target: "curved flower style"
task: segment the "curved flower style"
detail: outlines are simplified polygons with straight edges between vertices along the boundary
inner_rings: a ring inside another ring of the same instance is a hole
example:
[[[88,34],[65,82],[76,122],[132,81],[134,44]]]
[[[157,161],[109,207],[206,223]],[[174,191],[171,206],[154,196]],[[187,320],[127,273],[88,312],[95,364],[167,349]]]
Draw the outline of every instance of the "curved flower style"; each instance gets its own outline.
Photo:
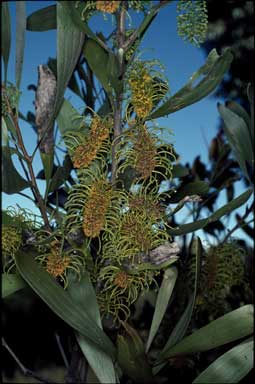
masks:
[[[172,175],[172,168],[171,159],[174,158],[173,149],[172,145],[162,144],[156,134],[150,133],[145,124],[137,124],[139,125],[126,132],[124,132],[118,146],[116,155],[119,166],[118,165],[117,174],[124,172],[129,167],[133,168],[137,173],[136,182],[152,179],[155,183],[157,173],[163,179],[170,179]]]
[[[45,252],[37,256],[36,258],[45,268],[47,272],[55,278],[59,278],[64,284],[64,288],[66,288],[68,284],[68,280],[67,276],[68,270],[72,270],[80,277],[81,270],[84,266],[85,262],[84,257],[78,254],[76,250],[70,249],[67,251],[62,251],[61,242],[58,240],[54,240],[49,243],[45,248]]]
[[[130,99],[127,105],[126,116],[128,122],[130,119],[130,113],[135,112],[138,118],[139,119],[144,120],[148,116],[149,116],[155,105],[157,103],[167,94],[168,88],[166,80],[160,72],[153,69],[155,62],[148,62],[136,60],[133,64],[129,74],[128,81],[130,92]]]
[[[17,252],[21,246],[22,244],[22,236],[21,229],[10,226],[2,226],[2,248],[3,264],[3,268],[6,273],[9,273],[11,269],[15,266],[14,257]]]
[[[105,155],[110,149],[110,144],[109,140],[110,132],[113,126],[113,121],[111,117],[107,116],[103,119],[97,115],[95,113],[91,121],[90,130],[89,134],[85,137],[84,133],[78,132],[70,132],[65,135],[65,139],[66,145],[71,155],[74,167],[79,169],[89,167],[93,160],[98,159],[103,160]]]
[[[102,288],[97,296],[100,309],[102,314],[111,314],[113,317],[116,324],[121,320],[126,321],[130,315],[130,307],[137,299],[140,293],[154,285],[158,288],[157,283],[154,277],[158,272],[147,270],[143,270],[138,273],[134,273],[119,265],[107,265],[109,266],[104,266],[99,269],[98,280],[102,286]]]

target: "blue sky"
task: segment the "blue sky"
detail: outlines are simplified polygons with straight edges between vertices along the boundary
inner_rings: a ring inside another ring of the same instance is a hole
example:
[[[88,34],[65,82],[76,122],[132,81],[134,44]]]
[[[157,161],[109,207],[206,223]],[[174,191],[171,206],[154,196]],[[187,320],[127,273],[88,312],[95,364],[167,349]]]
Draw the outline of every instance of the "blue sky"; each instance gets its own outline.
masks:
[[[176,1],[162,9],[147,32],[141,46],[141,51],[145,50],[142,59],[151,59],[156,58],[165,66],[165,74],[169,81],[170,89],[172,94],[185,85],[192,73],[205,63],[206,56],[204,51],[184,42],[177,34],[176,17]],[[197,155],[201,155],[201,160],[206,163],[208,154],[207,147],[216,133],[219,117],[216,104],[224,100],[209,96],[204,99],[180,111],[158,120],[159,124],[170,129],[174,134],[173,139],[176,151],[181,157],[182,163],[191,163]],[[24,115],[29,110],[34,112],[34,92],[26,89],[29,84],[37,84],[37,66],[47,62],[48,58],[56,56],[56,30],[44,32],[26,32],[25,51],[21,87],[22,95],[20,105],[20,110]],[[8,70],[8,80],[15,83],[15,1],[9,1],[12,24],[12,40],[11,55]],[[36,145],[36,136],[30,126],[21,120],[20,124],[27,149],[30,154]],[[92,19],[91,25],[94,31],[102,31],[107,33],[112,30],[112,20],[110,15],[105,22],[102,16]],[[11,196],[4,194],[2,202],[4,207],[18,203],[24,207],[33,208],[28,200],[17,195]],[[43,7],[55,4],[55,1],[26,1],[26,11],[28,15]],[[67,92],[68,99],[78,110],[82,105],[80,101],[72,92]],[[41,165],[38,153],[34,163],[35,174],[41,169]],[[133,22],[139,21],[139,15],[134,15]],[[242,183],[239,183],[239,193],[242,189]],[[43,183],[39,181],[39,186],[43,187]],[[223,197],[220,203],[224,203]],[[239,212],[243,213],[244,208]]]

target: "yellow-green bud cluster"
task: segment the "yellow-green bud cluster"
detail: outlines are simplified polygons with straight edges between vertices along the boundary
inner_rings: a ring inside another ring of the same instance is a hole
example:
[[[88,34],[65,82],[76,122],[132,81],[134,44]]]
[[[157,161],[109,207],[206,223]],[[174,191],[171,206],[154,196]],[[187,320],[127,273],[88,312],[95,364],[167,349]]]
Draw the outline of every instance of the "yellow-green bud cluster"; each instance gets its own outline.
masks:
[[[178,35],[182,38],[199,47],[206,39],[208,21],[206,1],[204,0],[179,0],[177,3],[177,12],[180,13],[177,17],[177,23]]]

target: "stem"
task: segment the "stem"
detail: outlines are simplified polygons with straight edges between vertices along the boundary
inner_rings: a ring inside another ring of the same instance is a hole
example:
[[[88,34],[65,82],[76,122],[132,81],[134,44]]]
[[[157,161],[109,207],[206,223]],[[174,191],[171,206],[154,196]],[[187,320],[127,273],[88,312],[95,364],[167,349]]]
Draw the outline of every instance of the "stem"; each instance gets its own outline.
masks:
[[[145,18],[144,19],[140,25],[129,37],[125,42],[123,45],[124,54],[131,46],[132,46],[136,39],[140,36],[142,30],[143,33],[143,25]],[[162,1],[151,9],[151,13],[153,14],[154,18],[162,7],[169,4],[169,3],[174,0],[164,0]]]
[[[254,219],[249,220],[251,221],[245,222],[244,221],[252,211],[253,210],[253,206],[251,205],[246,211],[242,218],[241,219],[242,223],[243,221],[244,223],[240,225],[240,224],[238,221],[237,224],[230,230],[229,231],[223,240],[222,243],[225,243],[236,230],[243,227],[248,224],[254,221]]]
[[[112,159],[111,182],[114,186],[116,179],[117,162],[116,159],[116,147],[119,141],[118,138],[121,134],[122,130],[122,110],[123,88],[120,93],[116,95],[116,99],[114,105],[114,136],[113,140],[114,144],[112,146]],[[127,5],[125,1],[120,10],[116,15],[117,21],[117,46],[118,54],[122,50],[125,42],[125,29],[126,31],[125,22],[125,14]],[[123,78],[125,71],[125,64],[124,60],[123,56],[118,56],[119,60],[121,77]]]
[[[11,106],[10,106],[8,98],[6,98],[6,99],[8,106],[9,112],[13,121],[15,128],[17,136],[19,148],[20,148],[25,160],[26,161],[30,177],[31,187],[32,192],[34,195],[38,203],[38,206],[47,229],[50,230],[50,227],[43,199],[38,188],[33,168],[32,164],[33,158],[33,157],[29,155],[25,147],[20,128],[17,120],[17,116],[13,113]]]
[[[67,369],[69,368],[69,364],[63,347],[61,342],[59,334],[56,332],[55,331],[55,336],[57,343],[59,349],[64,362],[65,366]]]
[[[16,362],[22,371],[25,376],[29,376],[34,378],[39,381],[45,383],[49,383],[51,382],[47,379],[43,378],[43,377],[36,374],[32,371],[24,366],[6,342],[4,338],[2,336],[2,346],[6,348],[9,353],[13,358]]]

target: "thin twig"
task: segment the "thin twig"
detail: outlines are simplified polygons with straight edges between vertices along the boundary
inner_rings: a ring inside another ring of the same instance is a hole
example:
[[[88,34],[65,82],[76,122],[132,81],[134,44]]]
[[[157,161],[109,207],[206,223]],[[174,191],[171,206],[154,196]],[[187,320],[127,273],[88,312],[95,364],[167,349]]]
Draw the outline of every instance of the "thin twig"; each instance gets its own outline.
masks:
[[[67,369],[69,368],[69,364],[63,347],[61,342],[59,334],[56,332],[55,331],[55,336],[57,343],[59,349],[65,365]]]
[[[33,193],[34,194],[44,222],[46,227],[46,228],[50,230],[50,227],[45,207],[43,199],[38,188],[33,168],[32,164],[33,158],[33,157],[29,155],[25,147],[23,139],[20,128],[18,122],[17,117],[13,112],[8,99],[6,96],[6,100],[8,107],[8,111],[11,117],[14,124],[17,136],[18,144],[20,149],[27,164],[28,169],[30,177],[31,187],[31,189]]]
[[[129,37],[122,46],[124,53],[132,46],[135,41],[139,36],[141,32],[142,26],[144,22],[144,20],[143,20],[140,25]],[[160,9],[164,6],[169,4],[172,0],[166,0],[162,1],[156,6],[151,9],[151,12],[156,16]]]
[[[39,375],[38,375],[29,369],[25,367],[12,350],[7,343],[3,337],[2,338],[2,346],[6,348],[6,349],[16,362],[25,376],[29,376],[34,378],[39,381],[43,383],[50,383],[51,381]]]
[[[225,243],[236,230],[243,227],[248,224],[254,221],[254,219],[249,220],[251,221],[245,222],[242,226],[238,221],[237,224],[230,230],[229,231],[223,240],[222,243]],[[244,221],[252,211],[253,210],[253,206],[251,205],[246,211],[241,220]]]
[[[26,194],[21,192],[18,192],[19,195],[24,197],[30,200],[35,204],[36,204],[35,200],[33,198]]]
[[[114,136],[112,148],[112,158],[111,181],[114,186],[116,179],[117,162],[116,159],[116,147],[118,144],[118,138],[121,134],[122,114],[122,109],[123,89],[116,97],[114,108]],[[118,53],[123,48],[125,41],[125,19],[126,5],[124,1],[124,5],[121,8],[120,12],[118,12],[116,16],[117,22],[117,47]],[[122,56],[118,56],[119,60],[121,76],[123,77],[125,70],[125,63]]]

